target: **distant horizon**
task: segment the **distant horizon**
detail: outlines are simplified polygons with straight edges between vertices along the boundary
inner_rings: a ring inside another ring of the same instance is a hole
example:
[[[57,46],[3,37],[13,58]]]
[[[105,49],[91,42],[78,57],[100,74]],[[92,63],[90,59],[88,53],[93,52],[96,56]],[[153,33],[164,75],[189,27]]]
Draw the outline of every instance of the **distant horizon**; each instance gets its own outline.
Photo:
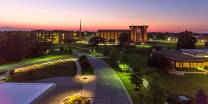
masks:
[[[9,28],[4,30],[1,29],[2,27],[1,26],[0,28],[0,32],[9,31],[34,31],[39,30],[52,31],[56,30],[63,31],[79,31],[79,29],[74,29],[76,30],[72,29],[24,29],[12,27],[8,27],[10,28],[6,27],[3,27],[3,28]],[[185,31],[173,32],[168,32],[154,31],[148,31],[148,33],[154,32],[169,33],[178,33],[186,31],[190,31],[194,33],[208,33],[208,32],[197,32],[189,30],[183,30]],[[99,30],[131,30],[129,29],[99,29],[95,30],[82,30],[82,32],[87,32],[85,31],[92,32],[97,32]]]
[[[79,31],[79,25],[78,22],[76,27],[64,27],[56,26],[58,27],[54,26],[28,26],[30,27],[24,26],[20,27],[6,26],[1,26],[0,24],[0,30],[1,32],[1,28],[13,28],[24,31],[37,30],[50,30],[48,31],[55,30],[60,30],[75,31]],[[85,31],[91,31],[96,32],[98,30],[128,30],[130,25],[125,28],[113,27],[114,26],[110,27],[111,26],[107,27],[87,27],[83,26],[83,23],[82,26],[82,30]],[[149,26],[148,28],[148,32],[164,32],[177,33],[185,31],[191,31],[197,33],[208,33],[208,28],[207,31],[194,31],[190,29],[184,28],[179,29],[175,31],[169,31],[161,30],[163,31],[157,30],[150,30],[152,29],[150,25],[147,26]],[[143,25],[147,25],[145,24],[140,24]],[[130,24],[133,25],[135,24]],[[140,26],[139,24],[138,26]]]
[[[82,20],[83,30],[95,31],[101,29],[129,29],[128,26],[133,25],[149,25],[148,32],[180,32],[186,30],[188,30],[201,33],[208,32],[208,22],[207,20],[208,16],[207,12],[208,8],[208,1],[206,0],[155,0],[104,0],[41,0],[0,0],[0,13],[0,27],[13,27],[21,29],[31,29],[35,30],[39,29],[46,30],[79,30],[79,21]]]

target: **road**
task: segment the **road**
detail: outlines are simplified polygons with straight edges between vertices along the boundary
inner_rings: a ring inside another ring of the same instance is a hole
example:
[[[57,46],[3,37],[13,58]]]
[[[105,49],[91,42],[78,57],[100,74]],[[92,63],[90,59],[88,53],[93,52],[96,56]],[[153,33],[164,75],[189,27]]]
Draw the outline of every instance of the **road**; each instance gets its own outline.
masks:
[[[113,70],[108,64],[101,60],[91,57],[89,57],[90,62],[94,70],[96,77],[97,82],[96,87],[94,103],[97,104],[132,104],[131,101],[128,97],[127,93],[126,93],[124,88],[122,87],[122,83],[116,74]]]

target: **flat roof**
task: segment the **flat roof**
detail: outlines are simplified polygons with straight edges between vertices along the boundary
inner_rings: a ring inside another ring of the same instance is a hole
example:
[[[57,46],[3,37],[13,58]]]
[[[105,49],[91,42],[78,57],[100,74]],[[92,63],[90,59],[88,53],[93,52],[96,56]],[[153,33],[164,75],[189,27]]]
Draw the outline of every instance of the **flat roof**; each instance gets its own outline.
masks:
[[[208,57],[208,49],[181,49],[182,53],[185,54],[195,57]]]
[[[105,30],[98,30],[98,32],[130,32],[132,30],[118,30],[114,29],[116,30],[110,29],[105,29],[107,30],[103,29]]]
[[[46,94],[54,89],[56,85],[52,83],[0,83],[0,104],[29,104],[33,103],[37,101]]]
[[[198,57],[194,57],[190,55],[184,54],[183,53],[179,51],[170,50],[166,50],[161,52],[168,58],[174,61],[200,61],[198,62],[203,61],[204,61],[208,60],[207,58]]]

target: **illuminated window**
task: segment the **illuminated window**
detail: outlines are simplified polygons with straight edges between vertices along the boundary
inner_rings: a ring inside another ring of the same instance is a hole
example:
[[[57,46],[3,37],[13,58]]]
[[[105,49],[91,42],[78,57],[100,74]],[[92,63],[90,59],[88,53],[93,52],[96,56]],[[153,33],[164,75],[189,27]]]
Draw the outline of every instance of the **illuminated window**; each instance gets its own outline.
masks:
[[[178,62],[176,62],[176,67],[180,67],[180,63]]]

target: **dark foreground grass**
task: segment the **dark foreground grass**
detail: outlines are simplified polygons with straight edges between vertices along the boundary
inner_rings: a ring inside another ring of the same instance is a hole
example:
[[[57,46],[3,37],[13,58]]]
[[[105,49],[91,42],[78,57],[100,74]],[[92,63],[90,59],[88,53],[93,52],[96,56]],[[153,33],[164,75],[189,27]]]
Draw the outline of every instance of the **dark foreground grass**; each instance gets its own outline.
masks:
[[[74,77],[76,75],[77,69],[75,62],[71,61],[67,61],[69,62],[60,63],[55,65],[51,65],[44,67],[35,69],[28,71],[15,73],[15,75],[11,78],[7,78],[9,79],[5,81],[14,82],[29,82],[38,80],[46,78],[57,77],[65,76],[67,77],[71,77],[69,76]]]
[[[169,92],[173,94],[182,95],[186,95],[191,97],[195,97],[196,94],[199,89],[202,88],[207,94],[208,92],[208,77],[207,75],[199,74],[186,74],[183,76],[173,76],[165,74],[160,74],[160,75],[162,81],[166,87],[168,91]]]

